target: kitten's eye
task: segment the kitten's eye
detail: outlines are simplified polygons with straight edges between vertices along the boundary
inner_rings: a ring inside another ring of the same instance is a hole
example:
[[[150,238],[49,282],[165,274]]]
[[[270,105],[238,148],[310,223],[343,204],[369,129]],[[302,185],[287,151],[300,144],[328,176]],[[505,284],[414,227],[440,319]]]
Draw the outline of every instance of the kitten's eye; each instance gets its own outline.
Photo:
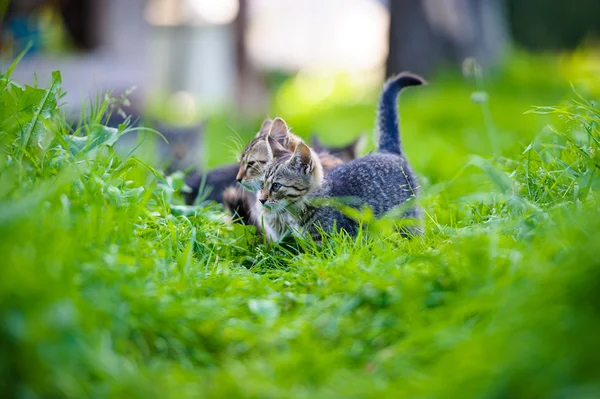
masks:
[[[250,161],[246,164],[246,168],[250,168],[254,166],[256,162],[254,161]]]
[[[272,191],[276,191],[280,189],[283,186],[279,183],[273,183],[271,187]]]

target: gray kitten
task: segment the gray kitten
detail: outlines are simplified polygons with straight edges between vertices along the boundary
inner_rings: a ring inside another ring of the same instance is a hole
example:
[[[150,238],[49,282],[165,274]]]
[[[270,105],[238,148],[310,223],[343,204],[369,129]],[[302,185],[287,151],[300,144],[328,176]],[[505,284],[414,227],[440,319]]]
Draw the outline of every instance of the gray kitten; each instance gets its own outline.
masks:
[[[425,84],[424,80],[418,76],[407,73],[403,73],[385,82],[378,107],[377,126],[379,137],[379,144],[376,152],[334,168],[324,179],[318,173],[320,161],[304,143],[299,144],[294,152],[290,152],[279,158],[269,165],[262,179],[262,186],[258,198],[262,208],[265,223],[271,231],[270,237],[277,239],[290,231],[303,236],[309,234],[317,242],[321,241],[321,228],[326,234],[341,229],[355,236],[359,226],[357,221],[340,212],[339,206],[343,205],[358,209],[369,207],[373,212],[375,217],[381,217],[418,195],[418,182],[406,159],[402,153],[399,132],[399,122],[397,110],[397,97],[404,87]],[[403,213],[404,217],[420,219],[422,210],[415,205]]]
[[[138,129],[127,133],[118,140],[114,147],[116,152],[123,157],[131,155],[138,157],[156,167],[163,168],[168,175],[179,170],[183,171],[199,169],[204,141],[205,120],[192,125],[177,125],[147,118],[134,109],[127,110],[130,116],[126,118],[118,113],[113,111],[104,123],[106,126],[117,128],[124,123],[129,127]],[[141,128],[143,127],[152,128],[160,133],[164,139],[155,133]]]

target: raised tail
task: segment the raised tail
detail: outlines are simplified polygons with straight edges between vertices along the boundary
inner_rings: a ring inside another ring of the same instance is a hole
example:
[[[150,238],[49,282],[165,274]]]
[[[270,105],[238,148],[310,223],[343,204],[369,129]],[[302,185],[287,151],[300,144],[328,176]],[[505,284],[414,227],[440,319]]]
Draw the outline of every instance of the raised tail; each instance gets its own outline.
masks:
[[[399,127],[399,120],[397,108],[397,99],[400,92],[403,88],[410,86],[418,86],[426,83],[424,79],[417,75],[404,72],[389,79],[384,85],[379,102],[377,114],[377,128],[379,139],[378,151],[384,151],[400,155],[402,154]]]

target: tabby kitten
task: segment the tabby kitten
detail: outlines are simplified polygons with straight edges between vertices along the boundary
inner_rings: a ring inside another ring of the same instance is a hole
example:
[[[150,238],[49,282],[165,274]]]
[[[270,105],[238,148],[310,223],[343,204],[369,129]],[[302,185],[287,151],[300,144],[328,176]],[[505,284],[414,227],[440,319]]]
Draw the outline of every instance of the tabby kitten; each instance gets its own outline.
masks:
[[[424,84],[424,80],[418,76],[407,73],[403,73],[387,81],[384,86],[378,106],[377,125],[379,140],[377,151],[337,167],[330,172],[324,180],[318,172],[319,160],[303,143],[297,146],[296,150],[285,153],[268,166],[262,180],[261,190],[257,197],[260,202],[265,224],[276,239],[291,231],[301,235],[310,234],[315,241],[321,242],[320,228],[327,233],[337,230],[343,230],[352,235],[357,234],[358,222],[341,213],[333,202],[353,207],[359,209],[365,206],[370,207],[376,217],[380,217],[398,207],[417,195],[418,183],[416,178],[401,150],[397,104],[398,95],[404,87]],[[421,209],[413,205],[403,216],[420,219]]]
[[[261,186],[261,191],[256,195],[260,204],[257,208],[256,216],[261,222],[268,237],[274,241],[278,241],[289,231],[301,231],[303,227],[300,215],[304,211],[305,203],[308,194],[318,191],[322,187],[323,177],[320,160],[307,145],[302,142],[297,147],[295,152],[288,152],[275,160],[267,167]],[[277,180],[273,180],[276,174]]]

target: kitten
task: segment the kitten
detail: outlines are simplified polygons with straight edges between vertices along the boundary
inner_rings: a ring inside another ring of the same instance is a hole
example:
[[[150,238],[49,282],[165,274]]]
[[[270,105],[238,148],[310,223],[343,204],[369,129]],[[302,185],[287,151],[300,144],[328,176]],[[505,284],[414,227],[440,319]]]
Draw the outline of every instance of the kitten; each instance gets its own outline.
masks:
[[[380,217],[418,195],[418,182],[402,152],[399,133],[399,125],[397,109],[397,97],[404,87],[420,85],[426,83],[419,76],[403,73],[387,81],[383,89],[378,107],[377,128],[379,135],[379,144],[376,152],[334,168],[324,180],[319,172],[319,159],[301,142],[295,150],[282,155],[268,166],[262,180],[262,188],[257,196],[265,225],[270,231],[274,240],[291,231],[301,235],[309,234],[317,243],[322,240],[320,228],[327,234],[335,230],[343,230],[352,235],[357,234],[358,222],[338,211],[337,205],[342,204],[358,209],[367,205],[376,217]],[[419,219],[422,211],[414,205],[403,216]]]
[[[323,175],[319,159],[307,145],[301,142],[293,153],[289,151],[273,161],[267,168],[261,184],[261,189],[257,196],[258,202],[263,205],[257,205],[256,218],[261,222],[268,237],[274,241],[278,241],[289,231],[301,231],[303,226],[299,211],[303,211],[306,196],[319,190],[323,181]]]

